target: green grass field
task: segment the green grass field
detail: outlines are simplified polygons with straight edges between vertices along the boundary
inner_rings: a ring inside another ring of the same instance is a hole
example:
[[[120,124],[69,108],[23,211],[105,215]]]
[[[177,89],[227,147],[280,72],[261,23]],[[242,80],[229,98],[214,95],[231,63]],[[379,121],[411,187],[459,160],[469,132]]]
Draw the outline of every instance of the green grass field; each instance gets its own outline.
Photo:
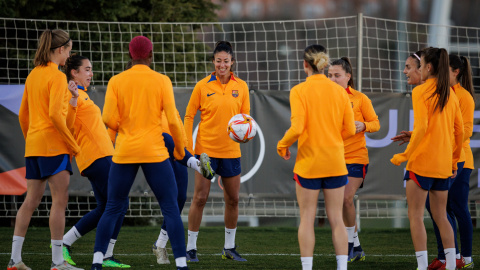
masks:
[[[239,253],[249,261],[243,263],[220,259],[224,241],[224,227],[206,227],[201,229],[197,243],[200,263],[189,263],[189,269],[301,269],[299,250],[297,239],[297,228],[291,227],[262,227],[258,228],[238,227],[236,240]],[[366,253],[366,261],[349,264],[349,269],[416,269],[416,261],[414,254],[413,246],[408,229],[364,229],[360,234],[360,241]],[[157,239],[160,227],[123,227],[114,251],[117,259],[131,265],[135,269],[175,269],[173,257],[169,249],[171,265],[158,265],[151,249],[153,242]],[[50,240],[49,228],[43,227],[32,227],[28,231],[23,250],[23,261],[33,269],[48,269],[51,263]],[[331,239],[331,231],[327,228],[317,228],[316,233],[316,242],[314,260],[314,269],[336,269],[336,262]],[[74,243],[72,256],[78,267],[89,269],[93,257],[94,231]],[[7,266],[10,257],[13,228],[0,227],[0,257],[1,267]],[[473,259],[480,264],[480,242],[478,238],[480,230],[476,228],[474,235]],[[429,230],[428,235],[429,261],[436,256],[436,244],[433,231]]]

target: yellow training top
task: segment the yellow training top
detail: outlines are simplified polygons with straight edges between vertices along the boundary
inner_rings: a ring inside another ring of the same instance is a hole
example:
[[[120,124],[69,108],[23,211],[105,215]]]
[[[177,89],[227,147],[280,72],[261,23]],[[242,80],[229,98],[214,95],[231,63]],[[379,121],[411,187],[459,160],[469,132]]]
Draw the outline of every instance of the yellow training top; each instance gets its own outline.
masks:
[[[449,99],[442,112],[438,109],[434,111],[437,98],[429,98],[436,89],[437,79],[427,79],[425,83],[415,87],[412,93],[412,99],[414,115],[414,127],[410,141],[404,153],[394,155],[391,161],[394,165],[399,165],[403,162],[408,160],[406,169],[415,173],[421,176],[427,177],[444,179],[452,176],[452,170],[457,170],[457,163],[460,157],[462,149],[464,131],[463,130],[463,122],[458,99],[450,88],[450,94]]]
[[[108,84],[103,111],[103,120],[109,129],[118,132],[115,145],[115,151],[113,157],[113,163],[154,163],[161,162],[167,159],[169,155],[162,136],[162,112],[165,111],[175,145],[174,157],[181,160],[184,156],[184,144],[182,138],[182,126],[177,120],[176,110],[172,84],[168,77],[152,70],[147,65],[136,64],[131,68],[111,78]]]
[[[345,90],[322,74],[317,74],[307,77],[306,81],[292,88],[290,95],[291,117],[291,126],[282,139],[278,142],[277,151],[281,157],[285,156],[287,149],[298,139],[298,150],[294,172],[304,178],[318,178],[338,176],[349,174],[346,168],[344,150],[344,140],[355,134],[354,116],[351,104]]]
[[[96,160],[100,158],[113,155],[114,149],[105,125],[102,120],[101,112],[99,108],[89,97],[85,90],[79,89],[79,94],[76,107],[69,106],[70,110],[68,114],[73,113],[75,116],[75,120],[71,129],[77,142],[80,146],[81,152],[76,155],[75,159],[80,172],[81,172],[87,168]]]
[[[33,69],[28,76],[25,83],[25,88],[19,112],[19,119],[21,128],[26,141],[25,152],[25,157],[38,156],[49,157],[64,154],[76,154],[81,150],[67,127],[66,120],[68,109],[68,101],[70,98],[67,88],[68,86],[65,74],[58,70],[58,65],[50,61],[46,66],[38,66]]]
[[[474,161],[472,151],[470,145],[470,138],[473,133],[473,123],[474,117],[475,103],[473,98],[471,94],[464,88],[460,84],[456,84],[458,85],[453,86],[453,90],[458,98],[463,120],[464,128],[464,137],[463,148],[465,155],[465,163],[464,168],[474,169]]]
[[[369,162],[368,151],[366,146],[365,131],[370,133],[377,132],[380,128],[380,124],[370,99],[364,94],[347,86],[346,90],[352,106],[354,114],[354,120],[365,123],[366,129],[363,131],[358,133],[344,141],[345,147],[345,159],[347,164],[368,164]]]
[[[221,84],[220,80],[213,73],[196,84],[187,107],[184,123],[188,141],[188,149],[192,154],[193,144],[192,136],[193,130],[193,120],[198,110],[200,110],[201,118],[196,139],[195,150],[195,154],[207,153],[210,157],[221,158],[237,158],[241,157],[240,147],[239,143],[233,141],[228,135],[227,131],[228,123],[233,116],[241,113],[250,114],[250,104],[248,87],[246,83],[231,73],[230,81],[226,85]]]
[[[168,120],[164,111],[162,114],[162,128],[163,132],[168,133],[166,134],[172,135],[169,128],[168,124]],[[186,135],[185,130],[186,129],[182,128],[182,136],[184,143],[185,146],[189,145],[188,144],[187,136]],[[179,113],[177,109],[176,114],[177,112],[177,118],[179,122],[182,126],[183,128],[183,122]]]

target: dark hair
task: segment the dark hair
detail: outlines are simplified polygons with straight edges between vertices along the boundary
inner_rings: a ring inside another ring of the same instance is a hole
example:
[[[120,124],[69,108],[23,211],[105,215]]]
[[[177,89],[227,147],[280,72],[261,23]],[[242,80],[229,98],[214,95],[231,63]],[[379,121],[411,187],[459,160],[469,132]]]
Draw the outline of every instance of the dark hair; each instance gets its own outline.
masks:
[[[74,54],[73,54],[66,60],[65,64],[64,68],[63,68],[65,72],[67,77],[67,81],[69,81],[73,79],[71,73],[72,70],[78,70],[82,66],[83,62],[83,60],[88,60],[88,58],[86,57]]]
[[[419,50],[421,51],[418,51],[410,55],[409,57],[413,58],[417,64],[417,69],[420,68],[421,64],[421,61],[420,60],[423,54],[424,54],[423,50]]]
[[[320,73],[318,72],[328,66],[329,62],[329,57],[327,53],[327,49],[323,46],[321,45],[315,44],[309,46],[305,48],[303,57],[306,62],[311,66],[315,74],[316,73]]]
[[[341,58],[336,60],[331,63],[331,66],[341,66],[342,68],[346,73],[351,75],[350,79],[348,82],[348,86],[351,86],[349,87],[354,88],[353,71],[353,69],[350,61],[348,57],[343,57]]]
[[[38,45],[34,60],[34,66],[46,66],[50,60],[51,53],[56,49],[62,47],[66,48],[70,46],[70,38],[68,33],[62,30],[58,29],[53,30],[47,29],[41,34]]]
[[[437,83],[435,92],[429,98],[436,98],[437,101],[435,106],[434,111],[439,108],[441,113],[446,105],[448,101],[450,92],[449,75],[449,57],[447,51],[443,48],[438,48],[431,47],[424,49],[424,55],[421,56],[424,58],[425,65],[426,64],[430,63],[434,70],[430,73],[437,78]]]
[[[460,83],[463,88],[464,88],[474,97],[473,91],[474,92],[472,76],[471,72],[472,72],[470,64],[467,58],[463,56],[461,56],[450,54],[449,57],[449,65],[452,69],[453,70],[459,70],[459,73],[456,78]]]
[[[215,58],[215,55],[220,52],[225,52],[231,55],[231,60],[234,61],[235,61],[234,53],[233,52],[233,48],[230,42],[226,41],[218,41],[215,45],[215,49],[214,49],[212,57],[212,62]],[[230,70],[233,71],[233,66],[231,66]]]
[[[126,65],[125,67],[125,71],[126,70],[130,69],[133,65],[133,64],[132,60],[129,60]]]

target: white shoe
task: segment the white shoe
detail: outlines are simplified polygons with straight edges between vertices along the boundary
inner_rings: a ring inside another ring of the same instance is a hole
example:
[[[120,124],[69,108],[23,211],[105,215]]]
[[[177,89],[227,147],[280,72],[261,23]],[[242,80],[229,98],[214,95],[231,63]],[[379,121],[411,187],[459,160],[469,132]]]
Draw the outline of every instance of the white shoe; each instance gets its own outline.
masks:
[[[168,254],[166,248],[162,248],[158,247],[154,244],[152,248],[153,253],[156,255],[158,264],[170,264],[170,262],[168,258]]]
[[[55,266],[53,262],[50,270],[83,270],[85,269],[75,267],[71,265],[65,261],[63,263]]]
[[[18,270],[32,270],[32,269],[28,267],[22,262],[16,263],[16,265],[12,259],[11,259],[7,267],[7,270],[15,269]]]

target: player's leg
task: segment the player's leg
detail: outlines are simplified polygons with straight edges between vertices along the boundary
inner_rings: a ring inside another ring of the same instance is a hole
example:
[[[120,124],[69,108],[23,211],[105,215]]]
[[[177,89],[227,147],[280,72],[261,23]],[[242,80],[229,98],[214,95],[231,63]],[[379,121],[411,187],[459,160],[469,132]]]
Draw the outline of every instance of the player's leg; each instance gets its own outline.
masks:
[[[128,195],[138,170],[139,164],[118,164],[113,162],[110,168],[108,184],[108,198],[104,213],[98,222],[97,231],[102,232],[96,234],[92,268],[102,266],[104,255],[106,254],[110,240],[112,237],[119,220],[122,219],[128,206]]]
[[[409,179],[406,184],[406,192],[408,207],[408,215],[410,224],[410,228],[412,240],[416,254],[418,267],[416,267],[420,270],[426,270],[428,266],[427,239],[427,235],[423,221],[424,213],[425,202],[427,195],[427,190],[423,189],[413,180]]]
[[[347,230],[348,237],[348,241],[349,261],[361,260],[365,260],[365,255],[360,245],[358,238],[358,233],[356,227],[356,213],[355,206],[353,201],[355,194],[364,181],[362,177],[352,177],[348,176],[348,183],[345,187],[345,191],[343,205],[343,220]],[[354,251],[354,247],[356,248]]]
[[[296,192],[297,200],[299,205],[300,217],[300,224],[298,230],[298,239],[300,248],[300,252],[303,270],[308,270],[312,269],[313,263],[313,254],[315,243],[315,237],[314,226],[317,207],[318,197],[320,190],[318,189],[307,189],[296,183]],[[345,246],[346,244],[346,238],[345,240]]]
[[[184,229],[177,202],[178,192],[173,170],[168,160],[158,163],[146,163],[142,164],[142,169],[145,175],[147,182],[154,193],[160,205],[162,213],[165,218],[167,230],[171,241],[172,249],[175,259],[177,267],[186,267],[186,258]]]

